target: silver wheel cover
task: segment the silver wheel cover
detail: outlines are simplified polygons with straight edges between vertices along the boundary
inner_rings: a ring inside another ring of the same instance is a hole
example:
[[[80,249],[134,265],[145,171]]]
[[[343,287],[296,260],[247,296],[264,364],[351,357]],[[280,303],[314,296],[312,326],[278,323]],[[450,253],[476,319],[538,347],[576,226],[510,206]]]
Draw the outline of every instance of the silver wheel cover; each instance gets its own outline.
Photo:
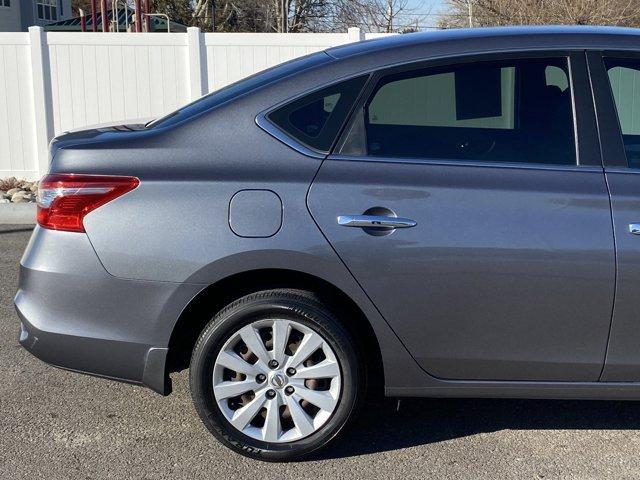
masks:
[[[213,368],[213,392],[219,409],[232,426],[244,434],[258,440],[274,443],[297,441],[319,430],[329,419],[338,405],[342,386],[340,365],[331,347],[319,333],[298,322],[281,319],[264,319],[252,323],[233,333],[218,354]]]

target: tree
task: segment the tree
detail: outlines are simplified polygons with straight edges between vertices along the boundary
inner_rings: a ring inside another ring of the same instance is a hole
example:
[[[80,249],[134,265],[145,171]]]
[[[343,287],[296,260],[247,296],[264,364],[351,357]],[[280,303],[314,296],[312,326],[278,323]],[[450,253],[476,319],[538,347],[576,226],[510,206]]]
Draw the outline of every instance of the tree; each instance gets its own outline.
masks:
[[[150,7],[150,11],[154,13],[160,13],[168,15],[171,21],[174,21],[189,26],[193,25],[194,10],[192,2],[183,0],[179,1],[173,0],[151,0]]]
[[[640,1],[636,0],[448,0],[448,8],[443,14],[439,23],[443,28],[454,28],[472,26],[493,26],[547,24],[604,25],[629,26],[640,26]]]
[[[334,30],[344,30],[349,27],[359,27],[368,32],[381,32],[386,33],[399,32],[403,33],[417,29],[416,25],[421,24],[428,13],[417,14],[418,10],[423,10],[421,3],[415,3],[410,8],[408,0],[338,0],[333,2],[334,14]]]
[[[409,8],[409,0],[216,0],[215,5],[215,31],[296,32],[331,31],[343,31],[349,27],[358,26],[367,31],[382,32],[403,31],[420,20],[410,16],[420,5]],[[195,4],[192,23],[207,29],[212,29],[212,13],[213,0],[197,0]],[[174,2],[179,0],[164,0]]]
[[[155,13],[162,13],[168,15],[170,19],[188,26],[197,26],[206,31],[231,32],[311,32],[344,31],[349,27],[357,26],[368,32],[402,32],[410,30],[422,20],[413,13],[420,5],[409,8],[409,0],[151,0],[150,10]],[[82,8],[90,13],[90,0],[72,0],[73,9]],[[127,0],[130,6],[134,4],[133,0]],[[112,0],[106,0],[110,7]]]
[[[72,10],[77,13],[79,9],[83,9],[88,15],[91,11],[91,1],[89,0],[72,0]]]
[[[330,14],[333,0],[268,0],[264,1],[248,0],[240,0],[224,1],[217,0],[216,5],[216,31],[250,31],[273,32],[295,32],[324,31],[330,29],[332,18]],[[201,16],[207,10],[196,8],[196,16]],[[204,7],[212,0],[198,0]]]

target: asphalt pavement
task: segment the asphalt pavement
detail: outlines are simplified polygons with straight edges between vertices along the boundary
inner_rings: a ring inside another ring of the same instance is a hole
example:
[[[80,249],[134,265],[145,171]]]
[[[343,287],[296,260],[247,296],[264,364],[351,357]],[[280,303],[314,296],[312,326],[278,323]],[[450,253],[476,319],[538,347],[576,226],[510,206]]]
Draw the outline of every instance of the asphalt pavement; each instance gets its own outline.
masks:
[[[18,263],[32,230],[30,226],[0,225],[0,479],[171,479],[346,479],[401,479],[552,478],[599,479],[640,478],[640,402],[628,402],[416,399],[402,401],[398,410],[394,401],[368,405],[347,432],[333,446],[310,461],[285,464],[268,464],[244,458],[219,445],[201,424],[191,403],[186,371],[173,376],[174,393],[165,398],[143,388],[63,371],[42,363],[20,348],[18,341],[19,322],[11,303],[17,284]]]

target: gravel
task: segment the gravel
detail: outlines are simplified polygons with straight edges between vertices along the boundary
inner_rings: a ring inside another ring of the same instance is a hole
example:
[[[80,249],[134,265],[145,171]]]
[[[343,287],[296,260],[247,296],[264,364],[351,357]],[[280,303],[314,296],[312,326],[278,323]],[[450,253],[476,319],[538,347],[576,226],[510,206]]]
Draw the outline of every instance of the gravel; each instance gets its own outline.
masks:
[[[560,478],[591,479],[640,478],[640,405],[636,402],[594,402],[498,400],[404,400],[397,412],[395,401],[367,405],[351,429],[330,448],[313,460],[288,464],[266,464],[242,457],[221,446],[207,433],[197,417],[190,400],[186,371],[174,376],[174,393],[166,399],[146,389],[58,370],[35,359],[20,348],[17,342],[19,323],[11,302],[16,289],[18,261],[30,235],[30,226],[0,226],[0,479],[117,479],[159,478],[258,479],[373,479]]]
[[[29,181],[22,179],[18,179],[14,177],[10,177],[5,179],[0,179],[0,203],[18,203],[35,202],[38,185],[37,181]]]

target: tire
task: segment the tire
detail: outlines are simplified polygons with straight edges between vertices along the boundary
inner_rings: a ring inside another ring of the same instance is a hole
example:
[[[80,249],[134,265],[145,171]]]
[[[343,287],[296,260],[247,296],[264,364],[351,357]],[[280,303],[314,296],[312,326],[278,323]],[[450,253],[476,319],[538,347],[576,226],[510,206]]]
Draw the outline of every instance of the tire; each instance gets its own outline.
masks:
[[[309,455],[331,442],[343,429],[353,415],[363,391],[363,366],[351,337],[329,309],[310,292],[285,289],[276,289],[257,292],[238,299],[216,314],[201,334],[193,351],[190,367],[190,388],[196,409],[203,423],[218,440],[240,454],[265,461],[289,461]],[[249,387],[250,391],[235,395]],[[274,362],[277,358],[281,360],[276,367]],[[319,341],[321,346],[312,350]]]

